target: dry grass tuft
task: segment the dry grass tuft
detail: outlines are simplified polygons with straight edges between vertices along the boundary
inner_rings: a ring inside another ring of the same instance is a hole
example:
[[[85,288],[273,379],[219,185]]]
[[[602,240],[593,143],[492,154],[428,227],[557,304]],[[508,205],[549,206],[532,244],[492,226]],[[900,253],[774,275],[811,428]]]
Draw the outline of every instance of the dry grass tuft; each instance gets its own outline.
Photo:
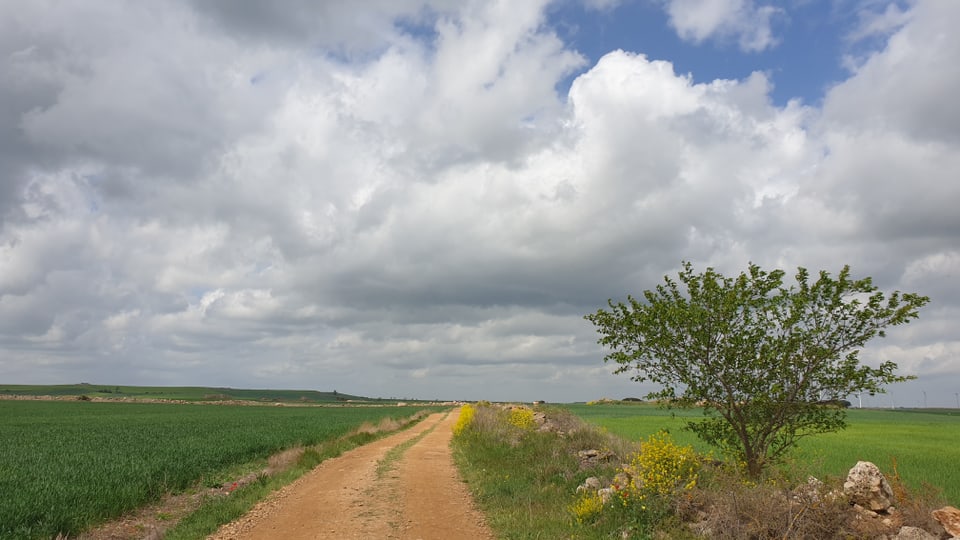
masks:
[[[355,431],[356,434],[364,434],[373,435],[377,433],[378,427],[368,422],[363,422]]]
[[[896,467],[896,460],[893,464],[894,469],[893,474],[887,477],[897,502],[897,509],[902,516],[903,524],[921,528],[934,534],[946,533],[942,526],[932,515],[932,511],[947,504],[941,490],[927,484],[920,489],[910,489],[903,482]]]
[[[478,432],[491,434],[497,439],[504,440],[511,430],[511,426],[502,420],[501,409],[489,405],[485,406],[479,404],[475,409],[473,419],[471,423],[471,429]]]
[[[378,432],[390,432],[395,431],[407,424],[403,421],[398,420],[391,418],[385,418],[380,421],[377,427]]]
[[[841,480],[833,479],[825,483],[798,484],[786,476],[757,483],[747,481],[738,473],[719,468],[713,471],[708,482],[695,491],[675,499],[676,515],[685,523],[683,532],[713,539],[787,539],[880,538],[895,534],[904,525],[918,527],[936,534],[944,530],[931,516],[931,510],[944,504],[941,495],[934,489],[910,492],[895,473],[889,480],[898,501],[897,507],[888,514],[872,515],[857,511],[840,492]]]
[[[286,470],[298,461],[304,452],[304,448],[297,446],[272,455],[268,459],[268,465],[265,472],[269,475],[273,475],[279,472]]]
[[[389,433],[398,430],[422,418],[426,415],[418,413],[407,418],[398,420],[393,418],[383,418],[378,424],[374,425],[369,422],[362,423],[353,433],[355,434],[376,435],[382,433]]]
[[[825,488],[811,486],[792,490],[777,482],[754,484],[743,480],[738,474],[716,470],[709,484],[676,499],[677,513],[690,529],[704,537],[720,539],[814,539],[845,538],[848,531],[849,507],[844,498],[832,496]]]

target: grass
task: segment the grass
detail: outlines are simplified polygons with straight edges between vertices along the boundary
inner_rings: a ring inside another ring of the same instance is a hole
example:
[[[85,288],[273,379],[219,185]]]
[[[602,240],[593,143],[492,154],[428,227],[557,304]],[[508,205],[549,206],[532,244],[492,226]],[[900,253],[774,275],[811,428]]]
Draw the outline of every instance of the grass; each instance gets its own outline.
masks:
[[[175,405],[133,403],[95,403],[76,401],[0,401],[0,494],[0,538],[49,538],[61,533],[73,535],[97,523],[119,516],[168,493],[221,481],[225,471],[259,460],[286,448],[312,445],[340,438],[363,423],[408,416],[414,412],[411,408],[295,407],[250,407]],[[376,436],[362,433],[366,441]]]
[[[899,477],[890,478],[894,492],[899,495],[898,512],[889,519],[861,517],[846,499],[829,495],[841,485],[837,479],[822,485],[808,484],[805,469],[787,468],[772,470],[760,480],[746,477],[742,471],[696,455],[693,449],[665,434],[644,436],[641,450],[594,424],[579,425],[569,409],[544,409],[550,421],[569,415],[560,433],[542,433],[511,425],[509,410],[489,405],[476,407],[472,422],[464,426],[454,438],[455,461],[498,538],[518,539],[551,538],[582,539],[619,538],[714,538],[725,540],[748,538],[873,538],[896,534],[902,524],[937,531],[929,511],[944,504],[934,493],[906,491]],[[639,420],[630,423],[631,429],[656,427],[681,420],[664,411],[646,406],[602,406],[588,408],[576,406],[569,408],[584,412],[596,423],[619,425],[633,416]],[[577,451],[590,448],[612,457],[599,463],[579,463]],[[577,487],[588,476],[598,477],[598,484],[577,494]],[[889,426],[891,418],[866,415],[880,427]],[[894,417],[897,422],[913,426],[918,422],[910,415]],[[941,420],[942,427],[951,426],[950,420]],[[929,433],[922,426],[916,433]]]
[[[925,484],[940,489],[951,504],[960,505],[960,469],[954,466],[960,459],[960,414],[955,410],[899,410],[849,409],[848,414],[848,429],[839,432],[817,435],[803,440],[793,459],[816,477],[844,477],[849,469],[859,460],[872,461],[887,474],[898,473],[905,484],[914,489],[921,489]],[[579,405],[564,406],[569,410],[585,420],[630,440],[639,440],[661,429],[667,429],[678,443],[693,445],[698,451],[706,452],[711,449],[683,428],[686,418],[701,416],[698,410],[665,410],[650,404],[623,405],[619,404]]]
[[[576,456],[577,450],[604,447],[608,440],[595,430],[579,430],[572,422],[566,427],[568,435],[562,439],[551,433],[540,433],[510,425],[506,418],[495,418],[502,413],[492,406],[477,407],[473,425],[454,438],[454,458],[477,503],[487,517],[487,522],[501,539],[607,538],[615,529],[602,526],[578,529],[569,508],[577,486],[596,471],[581,471]]]
[[[616,435],[630,440],[637,441],[661,430],[668,431],[678,444],[691,445],[700,452],[708,452],[711,448],[701,441],[692,433],[684,429],[685,423],[688,419],[702,417],[700,410],[664,409],[652,404],[644,403],[632,403],[630,404],[599,404],[595,405],[575,404],[563,405],[563,407],[584,420],[605,429]]]
[[[849,427],[844,431],[816,436],[802,442],[796,459],[811,464],[814,474],[843,477],[856,461],[871,461],[888,474],[897,472],[906,484],[916,490],[926,484],[941,489],[946,499],[953,505],[960,505],[960,468],[955,466],[960,459],[960,415],[957,411],[941,412],[922,410],[849,410]]]

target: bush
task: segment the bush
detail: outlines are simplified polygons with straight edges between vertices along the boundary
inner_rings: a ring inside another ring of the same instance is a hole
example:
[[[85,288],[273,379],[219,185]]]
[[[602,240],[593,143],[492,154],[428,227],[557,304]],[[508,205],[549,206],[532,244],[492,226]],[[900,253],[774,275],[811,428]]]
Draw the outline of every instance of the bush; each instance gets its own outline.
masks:
[[[534,414],[531,409],[523,407],[516,407],[510,410],[508,418],[508,423],[522,430],[531,430],[535,427]]]
[[[641,443],[640,451],[635,454],[630,463],[623,470],[630,478],[630,486],[622,486],[640,494],[663,496],[670,496],[681,490],[690,490],[696,485],[702,460],[691,446],[678,446],[666,431],[662,431],[650,436],[647,441]]]
[[[640,443],[640,449],[632,454],[629,463],[618,469],[610,490],[610,502],[594,513],[588,496],[583,496],[571,509],[580,525],[590,519],[595,522],[602,519],[595,514],[603,514],[601,518],[614,524],[624,538],[647,537],[660,528],[674,513],[677,499],[695,488],[703,459],[689,446],[678,446],[667,433],[661,431]]]
[[[461,407],[459,418],[453,428],[454,436],[460,436],[473,422],[476,410],[473,406],[466,404]]]
[[[595,493],[590,493],[584,492],[576,502],[570,506],[570,511],[578,524],[588,523],[602,512],[604,505],[602,497]]]

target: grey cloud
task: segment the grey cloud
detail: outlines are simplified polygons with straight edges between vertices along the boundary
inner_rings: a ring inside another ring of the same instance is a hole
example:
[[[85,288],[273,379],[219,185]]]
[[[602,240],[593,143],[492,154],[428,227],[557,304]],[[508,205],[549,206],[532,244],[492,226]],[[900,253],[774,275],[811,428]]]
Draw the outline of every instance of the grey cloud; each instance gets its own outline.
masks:
[[[126,9],[116,5],[53,6],[40,2],[24,6],[17,16],[5,17],[0,48],[5,72],[13,76],[0,90],[2,108],[0,187],[4,194],[1,211],[10,218],[25,219],[20,203],[32,178],[66,167],[85,169],[93,192],[103,198],[144,199],[164,189],[156,183],[195,183],[198,176],[216,163],[210,160],[230,144],[232,137],[261,123],[263,110],[278,97],[270,85],[252,85],[248,79],[266,55],[255,51],[244,61],[222,40],[185,32],[193,15],[169,5],[166,11],[145,7]]]
[[[308,0],[286,0],[266,4],[253,0],[190,0],[190,5],[224,30],[228,34],[240,38],[251,38],[274,47],[277,43],[304,49],[320,48],[324,49],[346,47],[346,52],[368,53],[389,43],[397,31],[395,26],[399,20],[415,27],[426,26],[440,14],[449,11],[455,3],[442,1],[394,0],[378,0],[360,3],[346,2],[315,2]]]
[[[9,83],[0,85],[0,231],[5,222],[12,219],[19,220],[24,218],[17,205],[21,191],[27,183],[31,169],[51,167],[58,162],[53,155],[30,143],[23,131],[21,120],[23,113],[48,107],[55,103],[57,94],[60,88],[52,73],[42,69],[36,69],[31,64],[31,58],[45,56],[44,64],[53,62],[53,47],[45,43],[34,42],[28,34],[28,29],[18,25],[14,17],[0,17],[0,69]]]

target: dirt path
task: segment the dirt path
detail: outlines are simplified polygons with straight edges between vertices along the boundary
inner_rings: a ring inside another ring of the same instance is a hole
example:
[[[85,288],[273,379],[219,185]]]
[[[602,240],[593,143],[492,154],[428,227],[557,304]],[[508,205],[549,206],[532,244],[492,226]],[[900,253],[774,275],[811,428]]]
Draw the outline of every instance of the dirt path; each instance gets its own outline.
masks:
[[[412,428],[356,449],[324,462],[314,470],[259,504],[244,517],[221,528],[211,539],[220,540],[328,539],[445,539],[493,539],[492,534],[475,508],[466,487],[460,479],[453,463],[449,445],[459,409],[449,414],[434,414]]]

